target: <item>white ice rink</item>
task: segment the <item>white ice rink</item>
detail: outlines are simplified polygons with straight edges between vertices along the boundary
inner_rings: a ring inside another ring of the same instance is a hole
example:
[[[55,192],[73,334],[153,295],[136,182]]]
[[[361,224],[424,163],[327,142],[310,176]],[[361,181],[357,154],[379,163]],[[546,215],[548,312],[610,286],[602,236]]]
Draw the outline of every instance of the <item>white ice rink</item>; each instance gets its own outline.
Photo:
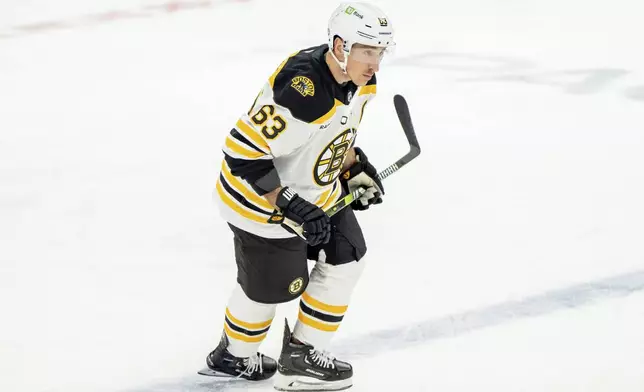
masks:
[[[640,0],[378,0],[397,27],[397,52],[384,63],[378,77],[378,98],[367,108],[357,141],[381,169],[407,151],[393,107],[392,98],[397,92],[407,97],[423,152],[418,159],[387,180],[385,204],[358,215],[368,242],[367,267],[332,349],[355,366],[354,391],[509,392],[644,392],[644,56],[642,48],[644,6]],[[327,17],[338,3],[334,1],[112,0],[3,0],[0,4],[0,392],[162,392],[271,391],[271,384],[224,384],[194,375],[220,337],[225,304],[236,277],[230,233],[210,199],[219,170],[223,138],[282,59],[296,50],[325,42]],[[295,321],[297,301],[282,305],[261,351],[278,355],[284,316]]]

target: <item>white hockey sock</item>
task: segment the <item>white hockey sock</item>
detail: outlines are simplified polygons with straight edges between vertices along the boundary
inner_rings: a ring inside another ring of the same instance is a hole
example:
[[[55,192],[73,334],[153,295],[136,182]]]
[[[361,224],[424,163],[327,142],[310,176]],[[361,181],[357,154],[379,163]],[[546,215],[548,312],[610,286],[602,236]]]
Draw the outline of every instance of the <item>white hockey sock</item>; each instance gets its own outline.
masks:
[[[310,281],[306,290],[301,296],[298,320],[294,328],[293,335],[296,339],[314,346],[317,349],[325,349],[334,333],[338,329],[346,311],[353,290],[364,267],[364,261],[358,262],[353,262],[336,266],[318,261],[310,274]]]
[[[228,302],[224,324],[224,329],[229,341],[228,351],[233,355],[239,357],[248,357],[255,354],[267,334],[276,311],[276,304],[264,304],[256,302],[248,298],[240,286],[236,286]]]

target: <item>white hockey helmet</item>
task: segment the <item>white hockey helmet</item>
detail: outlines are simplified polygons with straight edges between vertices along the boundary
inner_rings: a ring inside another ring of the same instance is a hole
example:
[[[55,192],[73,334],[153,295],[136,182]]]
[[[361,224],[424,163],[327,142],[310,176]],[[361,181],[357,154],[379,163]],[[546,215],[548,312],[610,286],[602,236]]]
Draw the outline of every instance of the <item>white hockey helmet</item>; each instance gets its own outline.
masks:
[[[352,47],[355,43],[376,47],[381,47],[389,50],[395,46],[394,37],[394,31],[390,20],[379,8],[371,4],[359,2],[353,2],[349,3],[342,3],[332,14],[328,23],[328,42],[329,48],[334,58],[346,73],[347,59]],[[343,49],[345,53],[344,61],[340,62],[333,53],[334,37],[340,37],[344,42]]]

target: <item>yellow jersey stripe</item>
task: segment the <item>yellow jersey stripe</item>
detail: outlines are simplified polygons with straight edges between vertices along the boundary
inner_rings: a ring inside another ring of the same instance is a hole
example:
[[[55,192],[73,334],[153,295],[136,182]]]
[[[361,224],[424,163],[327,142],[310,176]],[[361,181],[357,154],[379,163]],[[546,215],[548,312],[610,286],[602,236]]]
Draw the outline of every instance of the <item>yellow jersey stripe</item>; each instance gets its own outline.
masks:
[[[267,334],[267,333],[262,334],[255,336],[249,336],[241,334],[233,330],[227,325],[224,322],[224,328],[227,335],[231,338],[249,343],[258,343],[264,340]]]
[[[341,106],[344,104],[342,102],[336,99],[335,98],[334,106],[327,113],[311,123],[316,124],[321,124],[327,121],[331,118],[332,118],[335,113],[337,109],[337,107]]]
[[[270,148],[265,140],[259,134],[256,130],[246,123],[241,119],[239,119],[236,124],[236,128],[245,136],[251,139],[252,141],[257,147],[266,151],[270,151]]]
[[[244,217],[257,222],[267,224],[268,218],[247,210],[243,208],[234,202],[231,198],[224,190],[222,186],[220,181],[217,181],[216,187],[219,196],[226,205],[236,212]]]
[[[336,202],[338,198],[341,193],[341,185],[337,184],[336,189],[326,202],[321,208],[325,210],[331,207],[332,204]]]
[[[330,192],[331,194],[332,187],[330,187],[330,188],[321,194],[315,202],[314,204],[320,207],[324,205],[328,199]]]
[[[317,300],[313,298],[306,292],[301,295],[303,301],[307,303],[307,305],[311,306],[320,310],[330,313],[339,314],[341,315],[345,313],[348,308],[348,305],[340,306],[329,305]]]
[[[331,325],[320,322],[311,318],[300,310],[298,316],[298,320],[304,324],[314,328],[320,330],[328,332],[335,332],[339,328],[340,324]]]
[[[255,192],[250,190],[235,177],[231,172],[225,160],[223,160],[221,170],[228,184],[245,198],[249,201],[258,206],[268,210],[272,212],[276,209],[264,198],[260,196]]]
[[[360,115],[359,123],[361,123],[364,113],[364,110],[368,101],[369,100],[365,100],[365,101],[362,106],[361,110]]]
[[[359,95],[374,94],[376,94],[377,90],[375,83],[374,85],[362,86],[360,89]]]
[[[226,315],[228,319],[238,326],[248,330],[254,330],[263,329],[269,327],[272,323],[272,319],[263,322],[255,323],[250,323],[242,321],[238,319],[233,316],[228,308],[226,308]]]
[[[248,149],[240,145],[233,140],[232,136],[228,135],[225,141],[225,146],[230,150],[238,154],[247,158],[256,159],[266,155],[257,151]]]
[[[269,84],[271,88],[273,88],[275,80],[277,76],[282,69],[290,58],[296,55],[299,51],[296,52],[291,54],[288,58],[283,61],[269,78]]]

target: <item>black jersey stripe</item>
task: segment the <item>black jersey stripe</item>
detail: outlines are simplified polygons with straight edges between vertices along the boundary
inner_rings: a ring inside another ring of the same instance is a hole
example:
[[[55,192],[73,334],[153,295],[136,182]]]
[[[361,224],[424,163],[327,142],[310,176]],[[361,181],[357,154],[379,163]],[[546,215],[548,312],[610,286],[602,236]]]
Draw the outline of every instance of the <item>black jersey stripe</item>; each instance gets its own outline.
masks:
[[[265,154],[265,152],[250,141],[241,134],[237,129],[233,128],[230,132],[230,135],[237,140],[250,148],[251,148],[258,152]]]
[[[220,181],[225,191],[242,205],[254,211],[270,217],[272,214],[251,202],[234,189],[226,180],[222,173],[220,176]]]

